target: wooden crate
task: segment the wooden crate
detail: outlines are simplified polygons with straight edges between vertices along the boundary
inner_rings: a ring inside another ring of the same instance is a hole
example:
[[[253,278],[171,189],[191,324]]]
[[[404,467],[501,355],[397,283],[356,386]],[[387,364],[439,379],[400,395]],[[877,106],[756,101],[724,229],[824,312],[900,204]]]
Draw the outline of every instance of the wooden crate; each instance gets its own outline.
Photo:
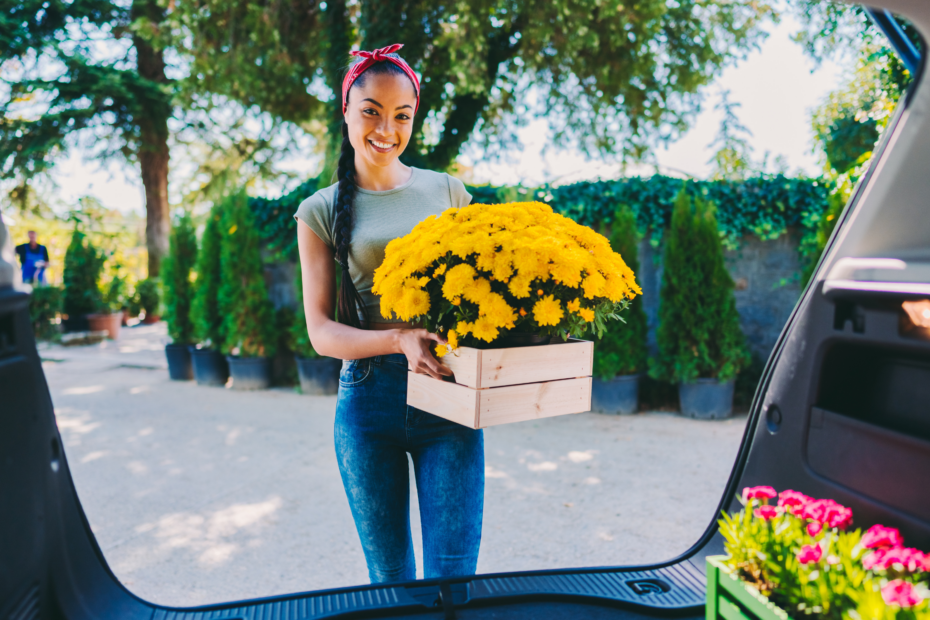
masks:
[[[455,382],[435,380],[427,375],[408,373],[407,404],[472,428],[482,428],[495,425],[589,411],[591,406],[591,378],[593,362],[593,342],[571,339],[567,342],[547,345],[486,350],[463,347],[441,359],[455,374]]]

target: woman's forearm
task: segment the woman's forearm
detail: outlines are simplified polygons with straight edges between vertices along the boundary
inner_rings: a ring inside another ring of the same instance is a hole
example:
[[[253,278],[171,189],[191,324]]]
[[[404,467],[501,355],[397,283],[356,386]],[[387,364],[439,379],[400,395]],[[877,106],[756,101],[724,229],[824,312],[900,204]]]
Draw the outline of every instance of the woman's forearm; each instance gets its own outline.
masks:
[[[399,329],[371,330],[365,330],[352,327],[328,319],[313,326],[308,319],[308,330],[314,350],[321,355],[346,360],[359,359],[402,352],[398,343]]]

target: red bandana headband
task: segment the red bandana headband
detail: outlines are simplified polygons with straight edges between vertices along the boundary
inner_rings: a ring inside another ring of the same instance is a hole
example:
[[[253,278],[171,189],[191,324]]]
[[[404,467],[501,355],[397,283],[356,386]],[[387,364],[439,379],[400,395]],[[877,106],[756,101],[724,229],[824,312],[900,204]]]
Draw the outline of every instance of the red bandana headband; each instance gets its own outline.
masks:
[[[418,108],[420,85],[418,78],[410,66],[401,58],[387,55],[393,53],[402,48],[404,44],[394,44],[370,52],[366,51],[352,51],[350,55],[364,58],[352,66],[344,78],[342,90],[343,113],[347,108],[347,100],[348,92],[352,85],[362,73],[375,63],[389,61],[401,69],[411,80],[415,87],[417,98],[415,112]]]

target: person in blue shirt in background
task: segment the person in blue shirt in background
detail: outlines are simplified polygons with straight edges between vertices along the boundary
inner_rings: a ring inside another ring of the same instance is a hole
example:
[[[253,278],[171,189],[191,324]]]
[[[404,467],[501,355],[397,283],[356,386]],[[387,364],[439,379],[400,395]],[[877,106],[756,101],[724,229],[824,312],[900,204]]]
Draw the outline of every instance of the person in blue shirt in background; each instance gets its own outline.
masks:
[[[29,242],[20,245],[15,248],[22,266],[22,279],[24,283],[41,284],[45,285],[45,270],[49,263],[49,258],[48,251],[46,247],[37,243],[37,235],[35,231],[28,231]]]

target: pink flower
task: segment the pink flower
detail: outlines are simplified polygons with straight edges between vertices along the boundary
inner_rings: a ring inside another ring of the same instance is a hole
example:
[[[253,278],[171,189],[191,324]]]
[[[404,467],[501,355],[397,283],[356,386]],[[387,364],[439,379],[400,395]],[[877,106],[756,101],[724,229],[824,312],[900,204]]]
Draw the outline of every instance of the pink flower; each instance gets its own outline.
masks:
[[[822,556],[822,550],[820,546],[815,544],[816,545],[804,545],[797,554],[798,561],[802,564],[807,564],[819,562]]]
[[[756,517],[762,519],[763,521],[767,521],[777,516],[780,513],[776,507],[768,505],[764,505],[760,507],[755,509],[753,513]]]
[[[776,491],[771,486],[758,486],[754,487],[747,487],[743,489],[742,497],[745,503],[752,499],[760,499],[765,504],[767,504],[767,500],[777,497]]]
[[[893,570],[913,573],[926,571],[930,558],[917,549],[909,548],[897,548],[883,547],[875,549],[863,558],[862,563],[865,570],[880,570],[884,571]]]
[[[899,547],[903,546],[903,538],[897,529],[885,527],[881,525],[875,524],[864,533],[861,540],[861,544],[867,549],[882,547]]]
[[[912,607],[922,602],[923,598],[916,590],[912,584],[900,579],[896,579],[888,583],[881,591],[882,597],[886,604],[891,605],[896,605],[905,608]]]
[[[811,537],[815,537],[822,531],[823,527],[820,523],[816,522],[812,522],[807,525],[807,532]]]
[[[817,522],[829,528],[835,528],[844,529],[852,523],[852,512],[850,508],[845,507],[830,499],[822,499],[818,500],[814,500],[802,506],[796,513],[797,516]]]
[[[812,501],[812,498],[799,492],[791,490],[785,490],[779,494],[778,507],[782,508],[787,512],[791,514],[796,514],[797,510]]]

